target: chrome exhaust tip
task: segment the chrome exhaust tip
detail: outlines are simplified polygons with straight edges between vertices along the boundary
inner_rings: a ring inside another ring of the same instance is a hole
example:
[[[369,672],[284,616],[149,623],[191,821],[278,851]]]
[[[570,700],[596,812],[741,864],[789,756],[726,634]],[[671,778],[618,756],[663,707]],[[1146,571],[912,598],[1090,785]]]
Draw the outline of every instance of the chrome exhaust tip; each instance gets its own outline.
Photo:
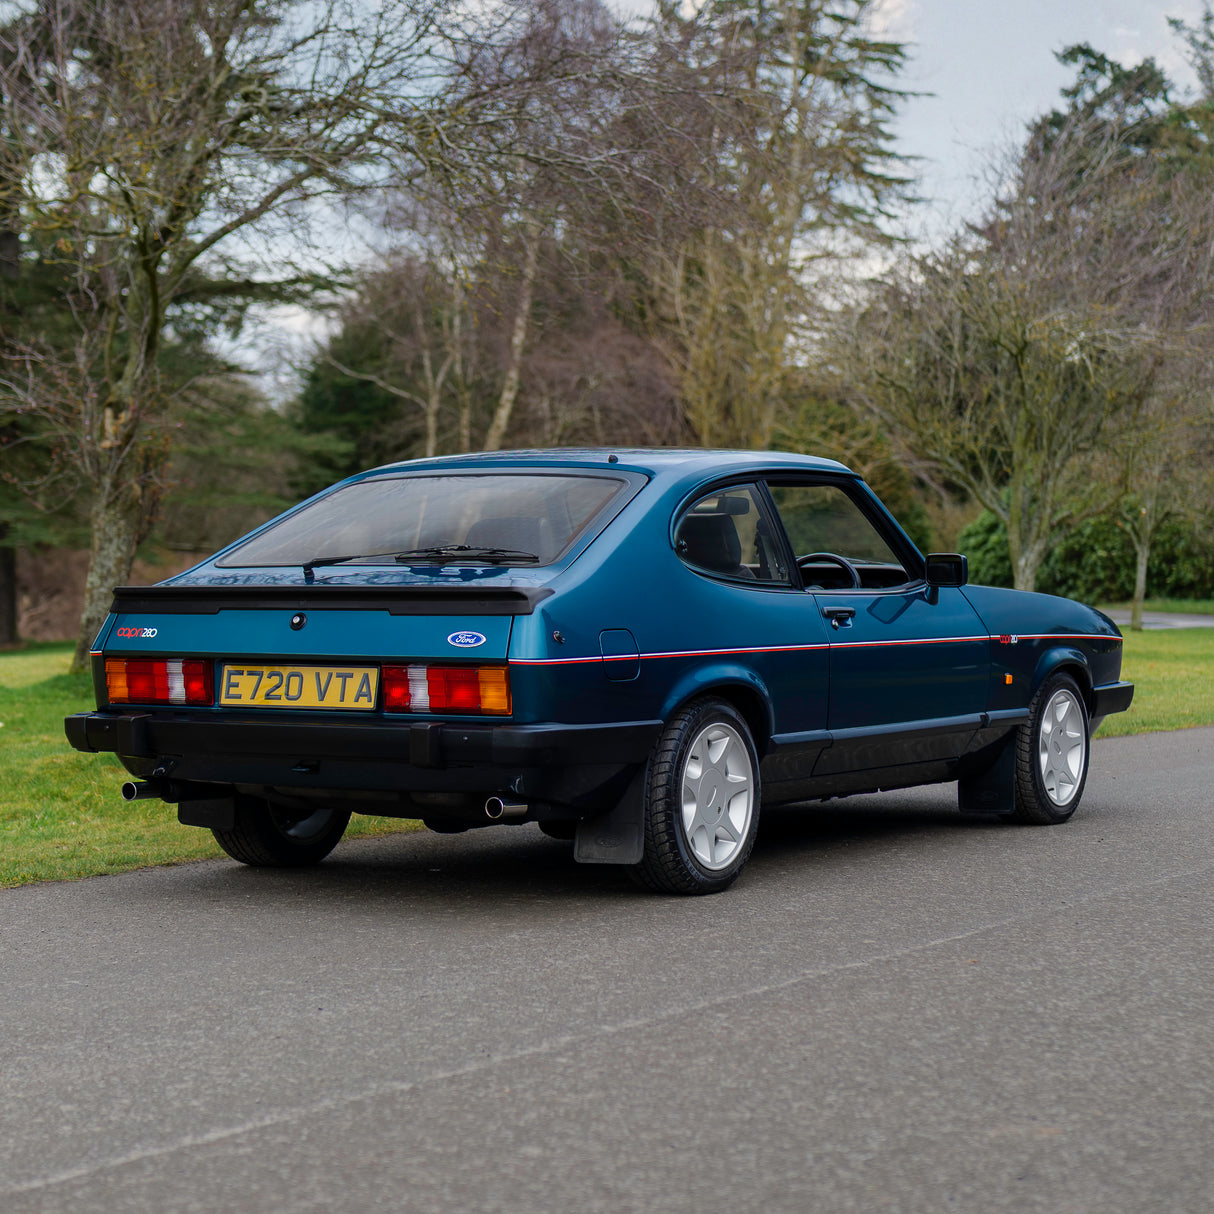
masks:
[[[484,807],[486,815],[492,821],[515,820],[525,817],[529,808],[526,803],[507,801],[500,797],[494,796],[487,799]]]
[[[145,799],[160,798],[163,786],[160,782],[127,781],[121,785],[121,795],[124,801],[130,802]]]

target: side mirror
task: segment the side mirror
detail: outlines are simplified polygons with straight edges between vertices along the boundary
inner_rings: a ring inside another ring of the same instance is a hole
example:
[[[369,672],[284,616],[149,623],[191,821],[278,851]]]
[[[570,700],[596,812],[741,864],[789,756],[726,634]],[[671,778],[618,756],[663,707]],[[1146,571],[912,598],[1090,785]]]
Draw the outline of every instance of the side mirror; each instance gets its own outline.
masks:
[[[927,555],[925,563],[925,576],[928,587],[960,587],[968,584],[968,560],[965,555],[954,553],[937,553]]]

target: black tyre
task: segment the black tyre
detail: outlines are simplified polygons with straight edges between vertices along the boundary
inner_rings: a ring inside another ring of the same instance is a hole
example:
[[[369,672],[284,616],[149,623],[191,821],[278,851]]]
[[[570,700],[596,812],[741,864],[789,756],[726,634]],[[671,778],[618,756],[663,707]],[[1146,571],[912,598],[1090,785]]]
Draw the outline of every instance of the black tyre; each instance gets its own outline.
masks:
[[[1029,721],[1021,727],[1016,741],[1015,810],[1005,816],[1006,820],[1031,824],[1056,824],[1068,820],[1078,807],[1086,781],[1090,756],[1090,739],[1087,707],[1078,685],[1069,675],[1058,673],[1046,679],[1031,701]]]
[[[760,802],[758,759],[746,720],[729,703],[713,698],[702,698],[685,705],[669,721],[650,755],[646,778],[643,859],[628,871],[639,884],[655,891],[691,895],[721,892],[733,883],[751,855],[757,830]]]
[[[310,811],[281,808],[257,797],[237,796],[236,801],[236,819],[232,831],[213,829],[214,838],[228,855],[244,864],[269,867],[301,867],[313,865],[324,859],[340,840],[349,822],[350,812],[328,808]]]
[[[427,818],[422,822],[431,832],[443,834],[454,834],[463,833],[471,828],[469,823],[457,819]]]

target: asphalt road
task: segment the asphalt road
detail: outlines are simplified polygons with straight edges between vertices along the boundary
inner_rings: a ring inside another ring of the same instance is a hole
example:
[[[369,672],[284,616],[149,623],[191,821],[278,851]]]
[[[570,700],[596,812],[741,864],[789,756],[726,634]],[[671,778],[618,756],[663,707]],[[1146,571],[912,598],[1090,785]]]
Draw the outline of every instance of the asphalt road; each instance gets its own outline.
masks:
[[[612,869],[574,866],[567,848],[529,827],[348,842],[317,871],[284,875],[218,862],[0,893],[0,1211],[226,1211],[759,1212],[912,1211],[1205,1214],[1214,1207],[1214,966],[1211,943],[1214,729],[1098,742],[1084,806],[1067,827],[1019,828],[956,816],[950,786],[768,815],[751,866],[729,894],[703,899],[658,898],[629,889]]]
[[[1143,630],[1165,630],[1207,627],[1214,626],[1214,616],[1203,614],[1194,614],[1151,612],[1143,612]],[[1131,613],[1127,610],[1113,610],[1106,614],[1124,630],[1130,625]]]

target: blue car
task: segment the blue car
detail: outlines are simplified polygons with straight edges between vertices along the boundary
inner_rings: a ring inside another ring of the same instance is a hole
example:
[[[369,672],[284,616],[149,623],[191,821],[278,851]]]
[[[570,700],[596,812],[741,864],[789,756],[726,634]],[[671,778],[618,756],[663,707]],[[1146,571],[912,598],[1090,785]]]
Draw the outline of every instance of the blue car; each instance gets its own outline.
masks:
[[[98,710],[67,717],[66,735],[77,750],[115,752],[132,776],[122,794],[175,802],[181,823],[210,829],[229,856],[252,866],[316,864],[336,846],[353,812],[421,819],[436,832],[533,821],[548,835],[572,840],[577,861],[621,865],[646,888],[686,895],[722,891],[739,875],[754,845],[761,806],[956,780],[960,810],[1044,825],[1068,820],[1084,793],[1092,731],[1105,715],[1128,708],[1134,687],[1120,680],[1122,636],[1107,616],[1067,599],[967,584],[967,560],[958,554],[922,555],[859,477],[834,461],[785,454],[688,450],[554,450],[460,456],[393,464],[345,480],[243,537],[200,565],[155,587],[120,587],[91,655]]]

